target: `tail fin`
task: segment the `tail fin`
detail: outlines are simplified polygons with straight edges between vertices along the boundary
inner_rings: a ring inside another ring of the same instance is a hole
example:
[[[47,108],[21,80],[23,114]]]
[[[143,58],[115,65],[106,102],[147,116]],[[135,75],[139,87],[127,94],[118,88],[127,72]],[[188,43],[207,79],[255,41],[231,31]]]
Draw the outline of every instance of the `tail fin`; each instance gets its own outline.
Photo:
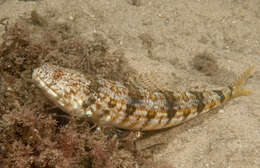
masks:
[[[231,94],[232,98],[234,98],[240,96],[244,96],[250,94],[250,91],[246,89],[242,88],[241,87],[241,86],[249,77],[251,73],[254,69],[254,66],[250,66],[249,68],[240,75],[237,78],[234,82],[229,85],[230,88],[232,88],[232,96]]]

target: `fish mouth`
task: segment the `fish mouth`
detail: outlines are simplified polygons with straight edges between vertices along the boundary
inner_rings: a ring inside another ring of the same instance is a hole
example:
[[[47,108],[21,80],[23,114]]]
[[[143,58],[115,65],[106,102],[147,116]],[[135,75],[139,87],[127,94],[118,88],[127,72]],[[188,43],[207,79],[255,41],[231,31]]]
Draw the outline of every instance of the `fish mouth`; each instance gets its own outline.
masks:
[[[32,79],[35,85],[39,88],[40,88],[41,92],[57,106],[63,110],[64,112],[65,110],[63,107],[64,105],[65,104],[60,101],[58,101],[60,96],[55,90],[50,87],[50,81],[49,84],[45,81],[48,81],[48,78],[50,78],[53,72],[52,73],[49,71],[53,71],[53,66],[52,66],[49,64],[43,64],[43,65],[33,70],[32,77]]]
[[[67,68],[65,68],[54,65],[47,63],[35,69],[32,74],[32,79],[35,84],[49,100],[64,111],[70,114],[76,113],[84,111],[85,107],[84,106],[84,102],[88,100],[90,92],[89,90],[89,86],[92,82],[86,78],[84,74],[74,70]]]
[[[52,82],[52,80],[50,80],[54,70],[52,69],[56,66],[51,66],[51,65],[47,63],[33,70],[32,77],[33,82],[37,85],[36,86],[40,88],[46,96],[51,97],[55,97],[59,96],[55,92],[50,86],[50,85]]]

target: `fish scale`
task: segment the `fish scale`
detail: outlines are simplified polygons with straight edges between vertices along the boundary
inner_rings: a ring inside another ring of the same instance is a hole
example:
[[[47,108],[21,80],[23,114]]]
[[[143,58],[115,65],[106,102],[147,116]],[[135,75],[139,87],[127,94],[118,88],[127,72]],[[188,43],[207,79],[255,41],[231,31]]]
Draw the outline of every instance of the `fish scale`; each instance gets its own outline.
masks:
[[[219,90],[189,91],[182,92],[178,91],[158,90],[154,91],[146,88],[141,88],[131,87],[131,89],[119,82],[98,78],[92,75],[86,74],[70,69],[46,63],[33,71],[32,78],[35,83],[51,101],[64,111],[70,114],[75,114],[81,116],[87,116],[88,118],[101,125],[109,125],[120,128],[132,130],[138,130],[142,131],[166,128],[178,125],[212,109],[236,97],[249,94],[249,91],[240,87],[240,86],[249,76],[253,68],[252,66],[239,76],[236,81],[224,88]]]

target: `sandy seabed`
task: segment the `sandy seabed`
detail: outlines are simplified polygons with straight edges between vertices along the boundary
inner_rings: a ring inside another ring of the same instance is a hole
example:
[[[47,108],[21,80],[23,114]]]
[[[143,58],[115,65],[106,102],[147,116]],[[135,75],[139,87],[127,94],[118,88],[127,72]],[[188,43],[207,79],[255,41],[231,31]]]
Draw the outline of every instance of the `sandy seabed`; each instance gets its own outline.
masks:
[[[93,42],[85,48],[90,49],[89,55],[94,57],[104,51],[106,55],[104,60],[113,65],[113,69],[109,66],[103,65],[101,61],[93,59],[94,64],[84,68],[81,57],[77,57],[81,51],[75,50],[76,56],[71,52],[55,58],[55,51],[47,57],[42,56],[40,61],[31,61],[30,71],[44,62],[51,62],[64,65],[78,70],[89,70],[93,73],[107,75],[106,68],[112,73],[109,77],[115,80],[124,80],[125,75],[117,73],[127,61],[128,68],[139,73],[147,73],[156,72],[160,81],[165,87],[184,90],[195,87],[204,88],[218,88],[224,86],[251,65],[255,65],[255,70],[245,86],[253,92],[249,95],[235,99],[220,108],[177,127],[153,133],[149,133],[143,138],[136,141],[136,149],[145,162],[140,161],[135,167],[207,168],[260,168],[260,88],[260,1],[256,0],[245,1],[241,0],[198,0],[194,1],[184,0],[114,0],[110,1],[102,0],[79,0],[75,1],[67,0],[37,0],[33,1],[3,0],[0,3],[0,19],[12,25],[22,20],[33,27],[28,33],[39,32],[46,30],[56,32],[52,24],[59,25],[57,29],[70,30],[70,34],[62,39],[73,39],[73,36]],[[17,76],[17,71],[11,71],[7,69],[1,69],[1,73],[7,70],[10,76]],[[0,34],[4,36],[5,28],[2,24],[0,28]],[[25,67],[19,66],[18,71],[24,71]],[[31,37],[39,38],[36,34]],[[124,168],[124,164],[117,164]],[[7,60],[1,57],[0,61]],[[124,57],[123,63],[119,61]],[[4,43],[4,37],[0,42]],[[133,156],[133,160],[139,160]],[[2,84],[2,88],[6,87]]]

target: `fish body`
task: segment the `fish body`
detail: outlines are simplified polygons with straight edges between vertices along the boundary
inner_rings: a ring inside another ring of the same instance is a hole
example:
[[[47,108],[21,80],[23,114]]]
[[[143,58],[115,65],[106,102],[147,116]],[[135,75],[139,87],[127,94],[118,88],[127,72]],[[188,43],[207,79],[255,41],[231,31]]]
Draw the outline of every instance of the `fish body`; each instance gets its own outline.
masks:
[[[45,64],[40,67],[35,69],[32,75],[32,78],[36,84],[50,100],[64,111],[70,113],[74,113],[81,116],[86,116],[95,122],[102,125],[110,125],[119,128],[143,131],[154,130],[171,127],[178,125],[212,109],[236,97],[249,94],[249,91],[240,87],[240,86],[248,77],[253,69],[253,66],[239,76],[237,80],[225,88],[218,90],[192,91],[186,91],[182,92],[178,91],[158,90],[150,90],[146,88],[130,88],[119,82],[98,78],[92,75],[85,74],[74,70],[50,64]]]

